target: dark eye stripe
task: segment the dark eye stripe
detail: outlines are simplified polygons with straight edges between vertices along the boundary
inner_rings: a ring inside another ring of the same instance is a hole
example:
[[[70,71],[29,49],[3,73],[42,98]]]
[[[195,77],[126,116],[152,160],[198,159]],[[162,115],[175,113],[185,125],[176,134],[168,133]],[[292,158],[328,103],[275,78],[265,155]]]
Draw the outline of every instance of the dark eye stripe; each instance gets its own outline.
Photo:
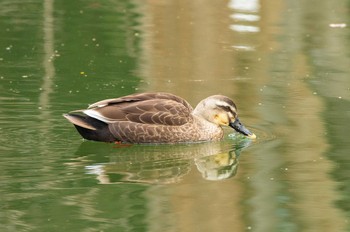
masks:
[[[228,112],[231,112],[234,117],[236,117],[237,113],[231,110],[232,109],[228,106],[224,106],[218,105],[218,107]]]

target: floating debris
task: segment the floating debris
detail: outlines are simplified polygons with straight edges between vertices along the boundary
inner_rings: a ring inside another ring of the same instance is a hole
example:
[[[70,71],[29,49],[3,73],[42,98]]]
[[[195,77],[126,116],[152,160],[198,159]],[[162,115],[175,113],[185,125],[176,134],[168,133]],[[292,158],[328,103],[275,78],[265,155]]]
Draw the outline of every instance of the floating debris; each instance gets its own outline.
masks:
[[[81,75],[85,77],[87,77],[87,74],[83,71],[81,71],[80,74]]]

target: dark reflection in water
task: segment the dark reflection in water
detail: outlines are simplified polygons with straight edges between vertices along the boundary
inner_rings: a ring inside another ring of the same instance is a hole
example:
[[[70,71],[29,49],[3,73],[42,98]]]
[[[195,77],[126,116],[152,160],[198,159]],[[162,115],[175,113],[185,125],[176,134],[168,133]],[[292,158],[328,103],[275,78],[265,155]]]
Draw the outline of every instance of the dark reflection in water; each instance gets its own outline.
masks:
[[[108,162],[99,162],[85,165],[86,173],[96,175],[100,184],[105,184],[129,182],[155,184],[168,184],[180,182],[193,168],[193,162],[204,179],[211,180],[222,180],[232,177],[236,174],[238,166],[238,158],[242,150],[252,142],[248,139],[243,138],[237,139],[235,143],[224,142],[212,143],[202,143],[169,145],[128,145],[118,144],[113,146],[112,149],[105,150],[105,155],[109,158]],[[96,151],[96,143],[92,142],[83,142],[76,153],[77,157],[86,156],[89,158],[99,156],[103,153],[100,146]]]

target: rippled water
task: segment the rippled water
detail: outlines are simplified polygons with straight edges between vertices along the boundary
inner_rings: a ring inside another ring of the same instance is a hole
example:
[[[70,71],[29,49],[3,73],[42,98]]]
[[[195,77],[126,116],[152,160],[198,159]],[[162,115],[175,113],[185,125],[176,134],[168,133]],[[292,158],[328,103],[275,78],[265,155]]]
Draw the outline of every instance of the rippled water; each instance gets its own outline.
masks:
[[[176,1],[142,3],[137,1],[14,1],[2,0],[0,7],[0,231],[251,231],[349,231],[350,205],[350,162],[348,136],[350,112],[349,45],[349,7],[347,1],[289,1],[273,2],[235,0],[225,1],[186,2]],[[224,94],[234,99],[238,107],[241,121],[259,137],[253,141],[238,135],[227,127],[223,142],[165,145],[134,145],[99,143],[82,140],[73,127],[62,117],[63,113],[84,107],[99,100],[144,91],[162,91],[174,93],[188,100],[193,106],[211,94]]]

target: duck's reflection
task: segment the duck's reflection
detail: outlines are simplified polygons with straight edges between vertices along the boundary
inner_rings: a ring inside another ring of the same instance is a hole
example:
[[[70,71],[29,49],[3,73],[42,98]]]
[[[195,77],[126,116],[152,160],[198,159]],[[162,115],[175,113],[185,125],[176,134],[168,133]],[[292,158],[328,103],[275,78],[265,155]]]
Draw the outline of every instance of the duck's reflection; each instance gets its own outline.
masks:
[[[105,148],[101,150],[102,146],[95,147],[97,143],[83,142],[77,153],[80,156],[99,157],[92,161],[95,163],[89,165],[85,165],[86,173],[95,175],[100,184],[107,184],[131,182],[154,184],[166,184],[180,182],[191,170],[195,166],[202,175],[203,178],[209,180],[223,180],[235,176],[239,164],[238,158],[242,150],[251,144],[251,140],[242,138],[232,142],[232,140],[223,142],[211,143],[184,144],[174,145],[141,145],[123,146],[115,145],[107,150]],[[100,157],[106,157],[108,160],[102,161]]]
[[[231,151],[215,155],[204,157],[197,159],[195,159],[195,163],[197,167],[197,168],[201,173],[203,178],[207,180],[221,180],[226,179],[232,177],[237,173],[238,163],[238,157],[237,152],[236,154],[234,150]]]

